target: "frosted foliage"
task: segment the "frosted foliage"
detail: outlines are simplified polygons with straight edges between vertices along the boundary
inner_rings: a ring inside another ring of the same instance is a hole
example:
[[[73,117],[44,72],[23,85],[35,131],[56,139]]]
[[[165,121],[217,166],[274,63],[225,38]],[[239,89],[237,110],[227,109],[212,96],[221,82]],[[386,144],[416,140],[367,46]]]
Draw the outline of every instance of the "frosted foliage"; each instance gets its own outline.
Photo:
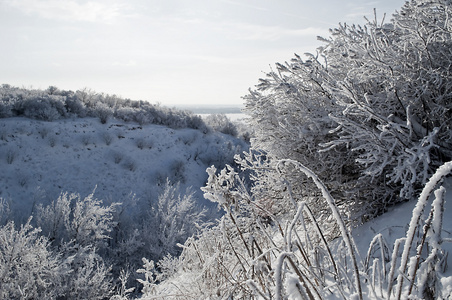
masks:
[[[62,286],[62,291],[67,297],[77,299],[101,299],[110,294],[111,289],[110,274],[110,268],[106,266],[102,257],[96,252],[107,247],[106,240],[110,239],[109,234],[116,224],[113,220],[113,214],[118,204],[115,203],[109,206],[103,206],[101,200],[95,199],[93,193],[84,198],[77,194],[62,193],[57,200],[46,206],[41,204],[36,207],[36,222],[42,229],[42,234],[50,239],[52,248],[60,253],[61,259],[68,272],[65,276],[61,276]]]
[[[143,285],[142,292],[144,297],[151,296],[156,293],[155,292],[155,280],[154,275],[155,269],[154,263],[152,260],[150,261],[144,258],[143,259],[143,269],[141,269],[137,270],[137,273],[141,273],[144,274],[145,279],[138,279],[138,282]]]
[[[452,158],[452,101],[452,68],[450,16],[450,3],[444,0],[407,2],[388,24],[377,19],[368,21],[366,26],[342,25],[331,31],[330,38],[320,38],[325,46],[319,47],[316,55],[308,55],[306,59],[296,56],[289,62],[279,64],[245,97],[246,111],[251,117],[249,121],[255,132],[255,138],[251,140],[253,149],[263,151],[272,159],[294,159],[316,172],[331,192],[342,201],[353,218],[368,218],[385,211],[387,206],[405,199],[409,199],[417,193],[435,168]],[[287,169],[287,175],[296,191],[299,174]]]
[[[440,292],[434,287],[437,283],[437,277],[442,264],[445,261],[441,258],[444,256],[441,249],[441,240],[440,236],[441,230],[438,231],[442,223],[442,208],[444,201],[444,188],[441,187],[435,194],[436,198],[433,203],[430,215],[425,222],[424,229],[424,238],[420,241],[416,241],[416,234],[421,226],[421,218],[426,207],[428,199],[442,179],[447,176],[452,172],[452,161],[443,164],[429,180],[423,190],[413,211],[413,215],[406,236],[407,237],[401,257],[398,280],[395,290],[398,297],[402,295],[404,280],[406,273],[413,284],[417,269],[419,265],[419,261],[426,238],[429,241],[432,247],[431,251],[425,262],[420,265],[420,274],[418,274],[420,283],[419,289],[421,294],[428,293],[436,294]],[[417,255],[410,257],[412,246],[418,244],[417,250]],[[411,292],[412,286],[411,284],[408,292]],[[434,228],[436,232],[429,233]],[[431,289],[428,292],[426,285]]]
[[[238,135],[238,131],[236,127],[230,119],[224,114],[210,114],[212,115],[208,115],[205,119],[206,124],[211,127],[216,131],[222,132],[222,133],[231,135],[232,136],[236,136]]]
[[[228,208],[233,205],[234,199],[232,196],[234,183],[237,173],[228,164],[226,168],[222,169],[218,175],[216,173],[217,169],[213,166],[207,169],[207,172],[209,176],[206,186],[201,188],[204,193],[204,197],[209,200],[217,204],[221,207]]]
[[[4,226],[0,228],[0,299],[50,299],[59,296],[59,284],[60,276],[65,274],[64,267],[61,266],[57,256],[54,255],[48,248],[48,242],[46,238],[39,235],[39,229],[32,228],[29,221],[16,230],[14,222],[9,222]]]
[[[194,114],[190,112],[151,104],[144,101],[136,101],[121,98],[115,95],[111,95],[100,93],[87,89],[78,90],[74,92],[69,90],[60,90],[54,87],[45,90],[18,88],[6,84],[0,85],[0,118],[4,118],[18,116],[24,116],[29,118],[47,121],[51,121],[73,117],[97,117],[102,124],[105,124],[109,119],[114,117],[127,122],[132,121],[141,124],[154,124],[165,125],[174,128],[191,128],[200,130],[206,133],[209,129],[200,116]],[[228,125],[225,129],[236,133],[235,128]]]
[[[295,161],[281,160],[277,164],[293,165],[308,176],[319,189],[330,210],[330,220],[336,222],[340,232],[340,238],[331,241],[326,239],[324,232],[330,224],[318,223],[309,208],[309,204],[288,199],[292,209],[287,209],[287,213],[276,216],[267,211],[265,219],[258,211],[262,209],[252,193],[242,188],[243,179],[230,167],[217,172],[214,168],[209,169],[210,178],[206,190],[210,198],[226,211],[216,226],[203,230],[197,237],[186,240],[181,256],[177,259],[167,258],[163,265],[169,266],[161,273],[155,270],[144,285],[152,288],[152,292],[143,299],[152,299],[157,295],[170,299],[221,299],[228,298],[251,299],[447,299],[450,281],[443,276],[447,265],[447,252],[442,249],[443,215],[445,188],[438,185],[452,172],[452,162],[443,164],[426,184],[413,211],[409,229],[405,237],[396,239],[393,243],[388,243],[382,233],[377,233],[371,241],[364,261],[360,263],[360,253],[331,195],[317,176],[310,170]],[[434,193],[435,198],[427,215],[423,213],[429,198]],[[162,282],[155,286],[152,278],[161,278]],[[286,197],[291,197],[291,193],[287,193]]]
[[[220,171],[213,167],[207,170],[209,177],[203,191],[205,197],[226,212],[216,225],[202,231],[183,245],[179,269],[156,286],[156,295],[173,299],[448,299],[450,279],[445,277],[448,255],[444,248],[443,230],[444,188],[439,186],[452,170],[452,145],[452,69],[450,1],[441,0],[423,1],[413,0],[406,3],[390,22],[369,20],[365,26],[341,25],[332,31],[316,55],[298,56],[284,64],[278,64],[245,98],[249,122],[255,133],[251,150],[235,160],[243,172],[239,173],[230,165]],[[364,253],[360,253],[351,232],[352,222],[363,222],[385,212],[396,203],[418,198],[405,235],[387,238],[385,231],[377,233]],[[360,262],[362,254],[367,254],[364,261]]]
[[[181,249],[176,244],[182,243],[196,232],[204,218],[206,211],[198,208],[196,204],[193,192],[187,189],[183,195],[180,190],[179,184],[172,184],[168,179],[163,190],[156,201],[151,203],[150,209],[145,217],[141,236],[152,258],[157,260],[162,258],[168,254],[175,255],[179,253]]]
[[[64,277],[64,295],[70,299],[104,299],[111,294],[112,288],[110,272],[110,268],[104,263],[102,258],[96,253],[95,249],[88,247],[81,247],[78,245],[75,246],[66,244],[62,249],[62,253],[65,257],[64,262],[70,267],[70,271],[66,277]]]
[[[95,198],[93,193],[82,199],[79,194],[74,194],[62,193],[57,200],[46,206],[39,204],[36,211],[36,217],[37,223],[42,229],[44,234],[57,243],[70,242],[84,246],[96,246],[101,248],[105,246],[104,241],[109,238],[109,233],[115,225],[113,218],[113,214],[116,208],[120,204],[116,203],[109,206],[103,206],[102,201]]]

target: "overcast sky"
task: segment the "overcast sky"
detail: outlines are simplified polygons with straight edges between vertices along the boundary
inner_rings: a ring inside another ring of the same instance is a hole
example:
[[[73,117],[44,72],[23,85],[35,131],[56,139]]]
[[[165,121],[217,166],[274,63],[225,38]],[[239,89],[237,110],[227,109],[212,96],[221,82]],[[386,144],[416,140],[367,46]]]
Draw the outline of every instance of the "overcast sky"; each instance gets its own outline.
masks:
[[[171,106],[181,104],[241,104],[243,97],[271,67],[276,62],[290,61],[294,53],[314,52],[321,43],[315,39],[317,35],[328,37],[328,29],[336,27],[339,22],[364,24],[363,16],[373,17],[373,8],[377,8],[377,13],[381,18],[386,11],[388,20],[394,11],[403,5],[403,0],[366,1],[362,0],[171,0],[107,0],[103,1],[55,0],[0,0],[0,83],[44,89],[51,85],[64,89],[76,90],[87,87],[97,92],[102,92],[136,100],[140,99]]]

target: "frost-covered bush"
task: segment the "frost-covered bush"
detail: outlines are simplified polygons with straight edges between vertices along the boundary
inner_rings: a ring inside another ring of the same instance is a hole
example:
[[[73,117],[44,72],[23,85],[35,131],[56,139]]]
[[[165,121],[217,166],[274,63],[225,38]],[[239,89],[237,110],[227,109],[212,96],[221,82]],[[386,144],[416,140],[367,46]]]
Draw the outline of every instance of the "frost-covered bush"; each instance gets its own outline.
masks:
[[[73,243],[77,245],[97,247],[98,249],[106,247],[106,242],[109,238],[109,234],[115,226],[113,219],[113,214],[118,204],[116,203],[106,206],[102,206],[102,201],[95,198],[93,193],[82,199],[79,194],[74,194],[62,193],[58,199],[47,205],[38,204],[36,210],[36,223],[42,229],[42,233],[57,245],[65,243]]]
[[[137,167],[138,167],[136,161],[134,159],[130,158],[125,158],[127,159],[123,161],[122,166],[127,170],[128,170],[132,172],[136,171]],[[115,157],[115,162],[116,160],[119,157]]]
[[[81,118],[86,117],[87,114],[85,105],[82,101],[77,95],[76,93],[71,92],[70,94],[66,96],[66,99],[65,104],[68,114],[71,115],[81,117]]]
[[[271,159],[276,160],[289,158],[300,162],[315,171],[331,191],[347,208],[352,218],[368,218],[385,211],[387,206],[410,198],[418,192],[434,169],[442,163],[452,158],[452,101],[452,57],[449,50],[451,42],[450,5],[447,1],[408,1],[389,23],[370,21],[364,26],[342,25],[332,31],[329,39],[321,39],[326,44],[319,48],[317,55],[308,55],[307,60],[297,56],[285,64],[277,64],[276,69],[260,80],[259,85],[246,96],[246,111],[251,117],[249,122],[255,131],[255,137],[252,141],[253,149],[261,151]],[[284,175],[296,191],[301,191],[297,182],[304,182],[298,171],[286,170]]]
[[[11,117],[13,116],[12,109],[13,108],[12,101],[7,101],[4,100],[0,101],[0,118],[6,118]]]
[[[184,183],[186,179],[185,176],[185,162],[179,159],[176,159],[169,164],[168,169],[169,167],[169,172],[171,179],[171,181]]]
[[[103,132],[102,134],[102,138],[107,146],[111,144],[113,140],[113,135],[111,135],[111,134],[107,132]]]
[[[190,114],[190,116],[187,121],[187,124],[188,128],[196,129],[199,130],[204,133],[204,134],[208,132],[208,127],[205,123],[201,116],[197,115]]]
[[[194,114],[188,111],[156,105],[143,101],[138,101],[121,98],[115,95],[104,94],[95,92],[86,88],[81,90],[74,91],[64,91],[52,86],[45,90],[35,90],[13,87],[6,84],[0,85],[0,118],[4,118],[16,116],[24,116],[36,119],[50,121],[62,118],[79,117],[83,118],[87,116],[94,117],[98,117],[103,125],[107,122],[109,118],[113,117],[126,122],[136,122],[141,125],[148,124],[153,124],[164,125],[173,128],[190,128],[199,130],[204,133],[208,132],[207,126],[200,116]]]
[[[10,147],[8,148],[7,148],[5,153],[4,153],[6,160],[7,164],[12,164],[17,156],[18,156],[18,149],[16,148]]]
[[[90,134],[88,133],[86,133],[81,136],[81,141],[84,146],[86,146],[92,142],[92,138]]]
[[[136,144],[138,148],[142,150],[143,149],[146,147],[147,147],[147,141],[143,138],[139,138],[136,140]]]
[[[63,294],[66,299],[107,299],[113,292],[112,279],[110,272],[110,268],[105,263],[103,259],[96,251],[95,247],[89,246],[83,246],[73,243],[66,243],[60,250],[70,271],[67,276],[62,277],[62,286]]]
[[[119,164],[123,159],[124,158],[124,154],[119,152],[112,152],[112,154],[111,154],[113,158],[113,160],[115,164]]]
[[[0,299],[53,299],[63,295],[61,285],[61,276],[67,276],[68,272],[58,255],[52,252],[49,248],[49,241],[44,237],[39,234],[40,230],[32,227],[29,220],[26,224],[22,225],[17,230],[14,222],[10,221],[5,225],[0,227]]]
[[[20,103],[20,109],[23,113],[24,116],[34,119],[42,120],[47,121],[52,121],[60,118],[65,116],[66,112],[64,98],[60,96],[50,95],[41,95],[43,96],[32,97],[23,102]]]
[[[187,190],[182,194],[180,190],[179,184],[174,184],[167,180],[163,190],[156,200],[151,200],[150,206],[143,221],[142,236],[149,257],[156,261],[162,258],[168,254],[172,255],[176,255],[180,253],[182,249],[177,246],[178,243],[184,243],[186,239],[196,233],[205,215],[205,211],[197,207],[193,192]]]
[[[49,136],[48,140],[49,144],[50,147],[54,147],[56,144],[57,140],[55,136]]]
[[[41,126],[38,130],[38,132],[42,139],[43,139],[48,136],[48,135],[51,131],[51,129],[47,126]]]
[[[5,225],[6,223],[10,218],[11,210],[9,201],[2,197],[0,197],[0,225]]]
[[[136,120],[136,117],[138,113],[136,108],[128,107],[121,107],[116,110],[114,115],[115,117],[116,118],[122,120],[126,122],[131,122]],[[146,123],[148,122],[143,122]]]
[[[99,118],[102,124],[104,124],[107,122],[109,118],[113,116],[113,108],[102,102],[97,102],[95,105],[93,114]]]
[[[237,129],[234,123],[224,114],[211,114],[205,118],[205,121],[207,125],[211,127],[216,131],[218,131],[235,137],[239,134],[238,133]]]
[[[76,194],[63,193],[54,201],[48,205],[38,204],[35,212],[37,225],[42,229],[42,235],[49,239],[51,248],[56,252],[60,253],[61,259],[68,270],[68,274],[61,276],[62,291],[66,298],[83,299],[105,299],[112,291],[112,281],[110,270],[100,253],[106,253],[111,231],[115,228],[116,223],[113,219],[115,210],[118,204],[114,203],[108,206],[102,206],[102,201],[94,198],[94,193],[82,198]]]

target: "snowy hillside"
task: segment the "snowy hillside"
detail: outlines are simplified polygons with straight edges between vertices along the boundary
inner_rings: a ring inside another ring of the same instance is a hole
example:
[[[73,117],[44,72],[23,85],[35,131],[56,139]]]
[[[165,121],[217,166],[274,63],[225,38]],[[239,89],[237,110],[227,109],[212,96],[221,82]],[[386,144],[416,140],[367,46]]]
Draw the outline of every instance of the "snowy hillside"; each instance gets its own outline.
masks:
[[[106,203],[121,202],[127,204],[134,196],[135,201],[149,201],[156,198],[168,178],[172,183],[180,182],[182,189],[192,186],[201,207],[207,204],[198,189],[205,184],[207,177],[205,170],[210,165],[222,165],[232,162],[233,155],[246,149],[246,144],[230,136],[216,133],[204,134],[198,130],[190,129],[172,129],[164,126],[152,125],[141,125],[112,120],[103,125],[96,118],[70,119],[51,122],[40,121],[23,118],[0,119],[0,163],[2,171],[0,175],[0,196],[10,203],[15,216],[22,216],[21,222],[30,215],[34,205],[41,202],[47,203],[56,199],[61,192],[78,193],[85,196],[95,191],[95,196]]]

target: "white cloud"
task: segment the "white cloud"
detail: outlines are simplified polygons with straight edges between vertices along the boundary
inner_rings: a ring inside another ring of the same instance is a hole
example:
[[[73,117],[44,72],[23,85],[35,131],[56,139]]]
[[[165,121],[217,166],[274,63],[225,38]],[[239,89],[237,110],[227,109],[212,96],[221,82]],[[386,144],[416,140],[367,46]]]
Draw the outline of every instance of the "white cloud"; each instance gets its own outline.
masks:
[[[231,23],[223,24],[222,27],[227,33],[229,38],[237,40],[250,40],[273,41],[293,37],[299,37],[316,36],[328,33],[328,30],[324,28],[308,27],[300,29],[296,29],[286,28],[278,26],[266,26],[253,24],[243,23]]]
[[[241,7],[248,8],[256,10],[265,11],[269,11],[267,10],[269,9],[258,6],[252,5],[245,3],[237,1],[227,0],[222,0],[222,2],[232,5],[233,5]]]
[[[42,18],[74,22],[75,21],[110,23],[123,14],[127,8],[125,4],[111,3],[104,3],[97,1],[79,1],[71,0],[67,1],[55,0],[7,0],[3,3],[20,10],[25,13],[31,15],[37,15]]]
[[[126,62],[119,62],[117,61],[112,64],[113,66],[124,67],[132,67],[137,65],[137,62],[134,60],[129,60]]]

